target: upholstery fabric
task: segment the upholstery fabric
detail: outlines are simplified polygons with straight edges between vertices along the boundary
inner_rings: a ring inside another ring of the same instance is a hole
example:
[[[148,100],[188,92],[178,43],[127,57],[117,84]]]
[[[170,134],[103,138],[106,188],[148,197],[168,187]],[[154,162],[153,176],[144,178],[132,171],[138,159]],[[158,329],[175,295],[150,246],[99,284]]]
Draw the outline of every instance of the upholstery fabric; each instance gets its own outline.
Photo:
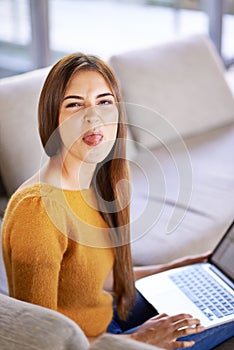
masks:
[[[3,350],[42,350],[87,350],[89,346],[89,342],[79,327],[70,319],[55,311],[27,303],[2,295],[0,295],[0,349]]]
[[[39,169],[41,165],[42,149],[37,128],[37,107],[40,91],[45,78],[50,68],[43,69],[13,77],[2,79],[0,81],[0,171],[8,196],[12,194],[18,186]]]
[[[118,336],[108,335],[110,334],[104,334],[96,341],[90,346],[89,350],[119,350],[161,350],[158,347],[143,343],[128,339],[122,339]]]
[[[185,139],[186,148],[182,148],[177,144],[173,144],[168,148],[155,148],[150,162],[144,153],[138,157],[138,164],[143,164],[144,171],[132,164],[132,188],[133,194],[131,210],[132,222],[132,247],[135,264],[140,265],[164,262],[183,256],[213,249],[223,234],[229,223],[233,220],[234,204],[234,164],[233,160],[234,138],[234,123],[224,127]],[[185,163],[185,149],[189,152],[189,157]]]
[[[161,350],[157,347],[151,346],[143,343],[128,339],[123,339],[119,336],[104,334],[90,346],[86,337],[77,324],[70,319],[55,311],[17,300],[0,294],[0,350],[7,350],[76,350],[132,350]]]
[[[109,62],[118,76],[127,108],[128,121],[136,141],[151,148],[158,144],[176,140],[181,137],[190,136],[230,123],[234,117],[234,101],[230,90],[227,85],[223,75],[224,70],[221,61],[211,43],[205,36],[194,36],[193,38],[185,39],[147,49],[143,49],[117,55],[111,57]]]

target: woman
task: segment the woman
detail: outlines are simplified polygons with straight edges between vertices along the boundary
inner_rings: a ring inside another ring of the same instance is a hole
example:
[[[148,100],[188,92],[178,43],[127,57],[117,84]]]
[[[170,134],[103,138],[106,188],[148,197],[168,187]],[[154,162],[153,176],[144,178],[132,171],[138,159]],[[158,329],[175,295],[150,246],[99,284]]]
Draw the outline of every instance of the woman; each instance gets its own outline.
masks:
[[[179,337],[192,335],[204,331],[199,321],[190,315],[183,314],[172,316],[160,315],[138,295],[134,306],[135,294],[134,279],[188,263],[202,261],[208,256],[182,260],[166,265],[133,269],[130,249],[129,212],[128,168],[125,158],[126,122],[120,91],[114,74],[104,62],[96,57],[79,54],[74,54],[62,58],[50,71],[41,93],[39,104],[39,128],[41,140],[49,159],[42,169],[20,187],[10,200],[3,222],[3,249],[10,293],[12,297],[59,311],[74,320],[80,326],[91,341],[104,332],[123,333],[118,336],[131,337],[135,339],[165,348],[181,348],[193,346],[194,342],[188,338],[178,341]],[[139,304],[146,314],[136,320],[135,312],[139,309]],[[116,305],[114,317],[111,291],[113,285],[113,298]],[[130,309],[132,316],[127,317]]]

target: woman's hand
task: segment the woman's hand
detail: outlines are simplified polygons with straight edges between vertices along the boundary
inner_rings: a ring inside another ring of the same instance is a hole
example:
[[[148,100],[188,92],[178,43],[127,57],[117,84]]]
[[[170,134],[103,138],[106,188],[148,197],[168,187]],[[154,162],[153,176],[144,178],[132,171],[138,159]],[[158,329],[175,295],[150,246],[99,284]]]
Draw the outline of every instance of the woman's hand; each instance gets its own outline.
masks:
[[[162,272],[170,269],[196,263],[206,262],[208,258],[211,254],[211,252],[207,252],[202,254],[197,255],[189,256],[177,259],[165,264],[156,265],[140,266],[134,267],[135,280],[154,274]]]
[[[182,258],[179,258],[171,262],[166,265],[168,270],[174,268],[175,268],[192,264],[206,262],[211,254],[211,252],[207,252],[202,254],[196,255],[187,256]]]
[[[177,341],[176,339],[180,337],[189,335],[197,333],[204,331],[204,327],[200,326],[200,321],[187,314],[180,314],[173,316],[168,316],[165,314],[161,314],[150,319],[141,325],[137,330],[137,331],[131,334],[131,338],[136,340],[160,347],[166,349],[182,348],[186,348],[190,347],[194,345],[194,341]]]

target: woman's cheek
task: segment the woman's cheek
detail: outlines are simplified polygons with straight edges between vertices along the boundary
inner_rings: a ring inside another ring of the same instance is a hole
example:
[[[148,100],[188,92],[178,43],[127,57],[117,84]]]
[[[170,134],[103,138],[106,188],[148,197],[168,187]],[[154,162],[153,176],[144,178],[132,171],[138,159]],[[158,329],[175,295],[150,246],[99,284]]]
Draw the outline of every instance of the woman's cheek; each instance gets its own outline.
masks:
[[[107,124],[106,129],[107,139],[110,140],[115,140],[117,135],[118,124],[117,123],[113,123],[108,125]]]
[[[82,137],[83,133],[82,126],[82,122],[80,118],[75,115],[65,119],[61,122],[59,126],[59,130],[60,136],[64,145],[67,149],[70,149],[75,142]]]

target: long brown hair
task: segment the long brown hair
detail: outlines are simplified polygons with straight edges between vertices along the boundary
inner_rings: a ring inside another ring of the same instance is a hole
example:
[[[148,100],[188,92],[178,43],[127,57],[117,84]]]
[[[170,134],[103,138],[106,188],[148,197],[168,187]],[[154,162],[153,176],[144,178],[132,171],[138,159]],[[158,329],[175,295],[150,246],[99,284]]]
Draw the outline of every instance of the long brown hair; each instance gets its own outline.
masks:
[[[66,88],[72,76],[79,71],[84,70],[93,70],[98,72],[102,75],[112,91],[116,100],[119,115],[117,135],[115,143],[109,155],[97,167],[93,178],[92,185],[97,195],[99,195],[104,199],[103,203],[115,203],[115,210],[110,211],[104,206],[99,206],[99,210],[104,219],[110,227],[114,230],[113,243],[115,255],[115,259],[113,271],[114,277],[113,289],[120,317],[124,319],[127,315],[127,313],[134,301],[135,294],[131,252],[130,246],[129,209],[129,204],[123,205],[123,198],[129,198],[129,191],[128,186],[123,189],[117,191],[117,184],[123,179],[129,181],[129,176],[128,165],[126,159],[126,115],[119,86],[116,78],[113,72],[107,64],[96,56],[76,53],[64,57],[53,66],[46,80],[42,90],[39,102],[38,114],[39,124],[39,131],[42,143],[48,156],[53,156],[61,150],[62,143],[59,134],[56,134],[58,126],[59,115],[61,104],[63,100]],[[48,142],[52,135],[56,135],[52,142]]]

